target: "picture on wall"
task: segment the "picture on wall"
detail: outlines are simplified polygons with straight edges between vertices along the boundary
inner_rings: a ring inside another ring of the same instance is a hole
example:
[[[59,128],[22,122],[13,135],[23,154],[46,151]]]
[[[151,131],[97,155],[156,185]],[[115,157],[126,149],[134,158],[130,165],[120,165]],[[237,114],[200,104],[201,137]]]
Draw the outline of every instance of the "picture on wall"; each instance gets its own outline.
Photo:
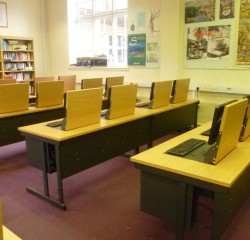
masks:
[[[225,58],[229,56],[230,44],[230,39],[231,25],[222,25],[220,26],[196,27],[188,28],[187,33],[187,48],[186,59],[189,60],[195,59],[206,60],[220,60]]]
[[[185,3],[185,23],[192,23],[203,22],[214,21],[215,19],[215,0],[186,0]]]
[[[249,66],[250,64],[250,2],[249,2],[245,0],[241,0],[240,9],[239,19],[238,38],[237,60],[237,65]]]
[[[7,12],[7,4],[3,2],[0,2],[0,27],[8,27]]]
[[[129,34],[128,37],[128,65],[131,66],[145,66],[146,62],[146,34],[144,33],[142,34]]]
[[[223,19],[234,18],[234,14],[235,4],[234,0],[220,0],[220,19]]]

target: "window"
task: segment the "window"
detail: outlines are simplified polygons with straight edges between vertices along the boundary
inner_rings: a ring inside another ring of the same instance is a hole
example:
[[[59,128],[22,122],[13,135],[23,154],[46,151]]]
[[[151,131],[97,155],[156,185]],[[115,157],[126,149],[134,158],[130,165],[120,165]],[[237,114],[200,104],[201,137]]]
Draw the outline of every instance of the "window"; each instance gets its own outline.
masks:
[[[108,59],[107,63],[108,67],[127,67],[127,32],[126,28],[127,16],[127,0],[68,0],[68,12],[69,46],[69,57],[70,64],[76,63],[76,58],[104,56]]]

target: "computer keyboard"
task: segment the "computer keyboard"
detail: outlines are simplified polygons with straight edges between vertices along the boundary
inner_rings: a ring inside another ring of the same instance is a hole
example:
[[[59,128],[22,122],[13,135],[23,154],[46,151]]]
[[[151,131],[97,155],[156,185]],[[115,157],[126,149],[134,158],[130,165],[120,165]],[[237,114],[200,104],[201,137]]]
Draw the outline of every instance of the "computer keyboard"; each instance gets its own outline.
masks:
[[[62,125],[63,121],[64,120],[58,120],[60,121],[56,121],[48,123],[47,126],[53,127],[57,127]]]
[[[135,106],[138,107],[145,107],[149,106],[149,103],[151,102],[139,102],[138,104],[137,102]]]
[[[204,140],[191,138],[172,148],[168,150],[167,150],[166,154],[167,153],[179,156],[184,156],[191,152],[200,146],[206,143],[206,141]]]

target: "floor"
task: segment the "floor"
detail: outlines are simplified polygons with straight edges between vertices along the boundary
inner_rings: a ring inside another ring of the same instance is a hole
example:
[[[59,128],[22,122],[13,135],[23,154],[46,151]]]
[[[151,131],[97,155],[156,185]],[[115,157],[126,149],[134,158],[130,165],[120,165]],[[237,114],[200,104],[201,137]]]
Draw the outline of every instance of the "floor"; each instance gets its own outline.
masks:
[[[66,212],[58,209],[26,192],[26,186],[33,186],[38,189],[42,190],[42,176],[40,171],[28,166],[26,159],[25,143],[21,142],[0,148],[0,198],[2,202],[3,210],[3,221],[5,225],[24,240],[145,240],[170,240],[175,239],[175,227],[171,224],[167,222],[149,215],[140,211],[140,179],[139,172],[132,164],[127,157],[121,156],[112,159],[64,180],[65,200],[67,207]],[[250,198],[248,198],[239,211],[232,222],[223,235],[222,240],[250,240]],[[198,217],[198,221],[192,229],[185,232],[185,240],[206,240],[210,239],[210,230],[212,213],[210,209],[211,200],[205,199],[200,199],[200,204]],[[52,195],[56,196],[54,190],[55,186],[51,183]],[[54,183],[55,175],[51,174],[50,178]]]

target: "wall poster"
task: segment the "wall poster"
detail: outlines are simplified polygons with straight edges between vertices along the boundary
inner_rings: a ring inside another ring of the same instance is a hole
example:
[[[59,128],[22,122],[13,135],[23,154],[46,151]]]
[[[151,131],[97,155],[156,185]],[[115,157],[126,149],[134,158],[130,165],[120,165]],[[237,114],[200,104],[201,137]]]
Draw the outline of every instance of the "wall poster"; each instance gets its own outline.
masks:
[[[185,3],[185,23],[192,23],[203,22],[214,21],[215,19],[215,0],[186,0]]]
[[[223,59],[228,57],[230,52],[230,39],[231,25],[222,25],[220,26],[194,27],[189,27],[187,31],[187,45],[186,60],[198,59],[201,60],[218,60]]]
[[[237,65],[246,66],[250,66],[250,2],[249,2],[245,0],[241,0],[240,7],[239,21],[238,38],[237,60]]]
[[[146,62],[146,34],[144,33],[142,34],[129,34],[128,37],[128,65],[131,66],[145,66]]]

